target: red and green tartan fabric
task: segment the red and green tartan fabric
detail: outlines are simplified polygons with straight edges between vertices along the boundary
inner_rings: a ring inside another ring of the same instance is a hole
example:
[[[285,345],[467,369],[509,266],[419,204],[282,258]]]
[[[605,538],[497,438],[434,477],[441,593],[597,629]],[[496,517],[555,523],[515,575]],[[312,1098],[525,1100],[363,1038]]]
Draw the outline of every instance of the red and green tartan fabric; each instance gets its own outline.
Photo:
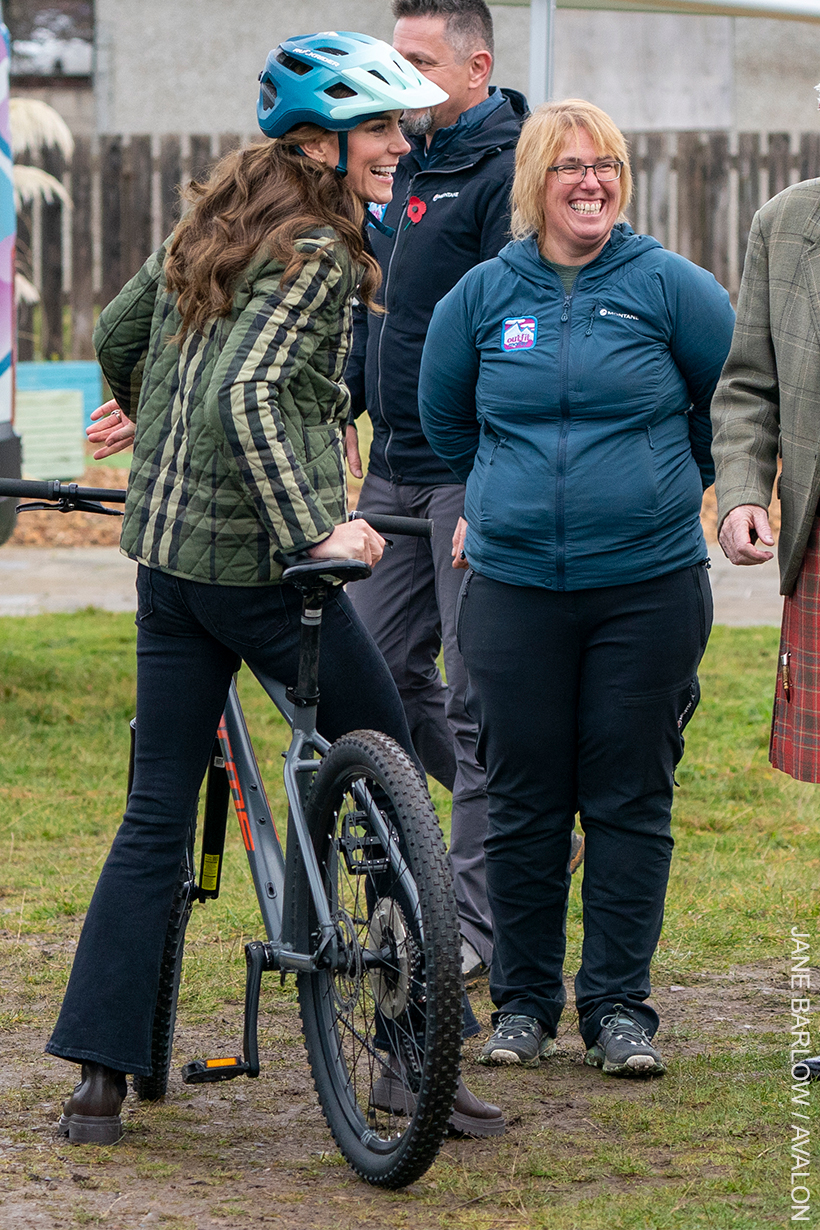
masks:
[[[820,518],[815,518],[794,591],[784,601],[779,659],[770,746],[770,762],[777,768],[800,781],[820,782]],[[788,697],[780,664],[788,653]]]

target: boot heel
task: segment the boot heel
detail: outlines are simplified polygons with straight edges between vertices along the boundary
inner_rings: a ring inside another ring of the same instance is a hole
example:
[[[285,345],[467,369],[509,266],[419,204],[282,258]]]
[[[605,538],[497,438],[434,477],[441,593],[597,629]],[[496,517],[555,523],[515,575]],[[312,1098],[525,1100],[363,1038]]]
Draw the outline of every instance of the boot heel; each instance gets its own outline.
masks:
[[[119,1116],[86,1116],[74,1115],[69,1118],[65,1130],[63,1122],[64,1116],[60,1121],[59,1130],[68,1136],[70,1143],[79,1144],[93,1144],[108,1145],[117,1143],[123,1135],[121,1120]]]

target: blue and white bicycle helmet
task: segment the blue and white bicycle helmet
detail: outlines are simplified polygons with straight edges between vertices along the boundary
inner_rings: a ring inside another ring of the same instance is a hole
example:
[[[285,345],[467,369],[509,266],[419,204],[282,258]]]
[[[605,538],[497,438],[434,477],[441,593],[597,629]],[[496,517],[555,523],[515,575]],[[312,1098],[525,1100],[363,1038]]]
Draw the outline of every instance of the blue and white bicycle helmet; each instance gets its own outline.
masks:
[[[257,110],[260,129],[268,137],[280,137],[300,123],[310,122],[340,134],[340,162],[337,170],[343,175],[346,167],[346,139],[341,136],[370,116],[397,109],[424,109],[445,101],[448,95],[384,42],[360,33],[325,31],[310,35],[288,39],[270,52],[260,78],[260,93]]]

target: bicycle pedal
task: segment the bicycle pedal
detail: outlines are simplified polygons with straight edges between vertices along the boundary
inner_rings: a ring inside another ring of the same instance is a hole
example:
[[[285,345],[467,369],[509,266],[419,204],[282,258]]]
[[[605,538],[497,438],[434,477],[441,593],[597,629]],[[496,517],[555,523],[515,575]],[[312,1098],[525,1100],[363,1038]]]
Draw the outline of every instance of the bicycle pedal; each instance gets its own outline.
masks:
[[[250,1065],[239,1057],[233,1056],[222,1058],[214,1058],[202,1060],[194,1060],[185,1065],[182,1070],[182,1079],[184,1084],[213,1083],[230,1080],[248,1073]]]

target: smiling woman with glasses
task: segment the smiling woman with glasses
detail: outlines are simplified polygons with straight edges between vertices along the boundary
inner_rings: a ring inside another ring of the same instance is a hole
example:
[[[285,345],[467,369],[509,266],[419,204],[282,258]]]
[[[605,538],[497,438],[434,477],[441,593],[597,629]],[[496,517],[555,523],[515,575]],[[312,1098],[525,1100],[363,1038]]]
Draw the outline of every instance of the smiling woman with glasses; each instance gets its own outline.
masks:
[[[517,149],[511,242],[497,258],[476,267],[439,303],[427,333],[421,372],[420,406],[426,437],[466,485],[466,536],[453,547],[470,565],[460,595],[458,629],[478,730],[478,755],[486,765],[489,808],[486,865],[495,941],[491,980],[495,1028],[480,1061],[535,1066],[552,1052],[564,1002],[563,967],[571,833],[577,812],[586,837],[583,952],[574,990],[587,1063],[623,1077],[661,1075],[666,1068],[652,1040],[660,1022],[650,1003],[649,967],[660,933],[672,849],[671,812],[675,767],[683,752],[682,732],[699,700],[697,670],[711,626],[712,605],[699,514],[703,489],[713,481],[709,403],[731,340],[733,314],[728,295],[710,274],[632,230],[624,216],[632,186],[627,142],[610,117],[587,101],[571,100],[542,107],[525,123]]]

